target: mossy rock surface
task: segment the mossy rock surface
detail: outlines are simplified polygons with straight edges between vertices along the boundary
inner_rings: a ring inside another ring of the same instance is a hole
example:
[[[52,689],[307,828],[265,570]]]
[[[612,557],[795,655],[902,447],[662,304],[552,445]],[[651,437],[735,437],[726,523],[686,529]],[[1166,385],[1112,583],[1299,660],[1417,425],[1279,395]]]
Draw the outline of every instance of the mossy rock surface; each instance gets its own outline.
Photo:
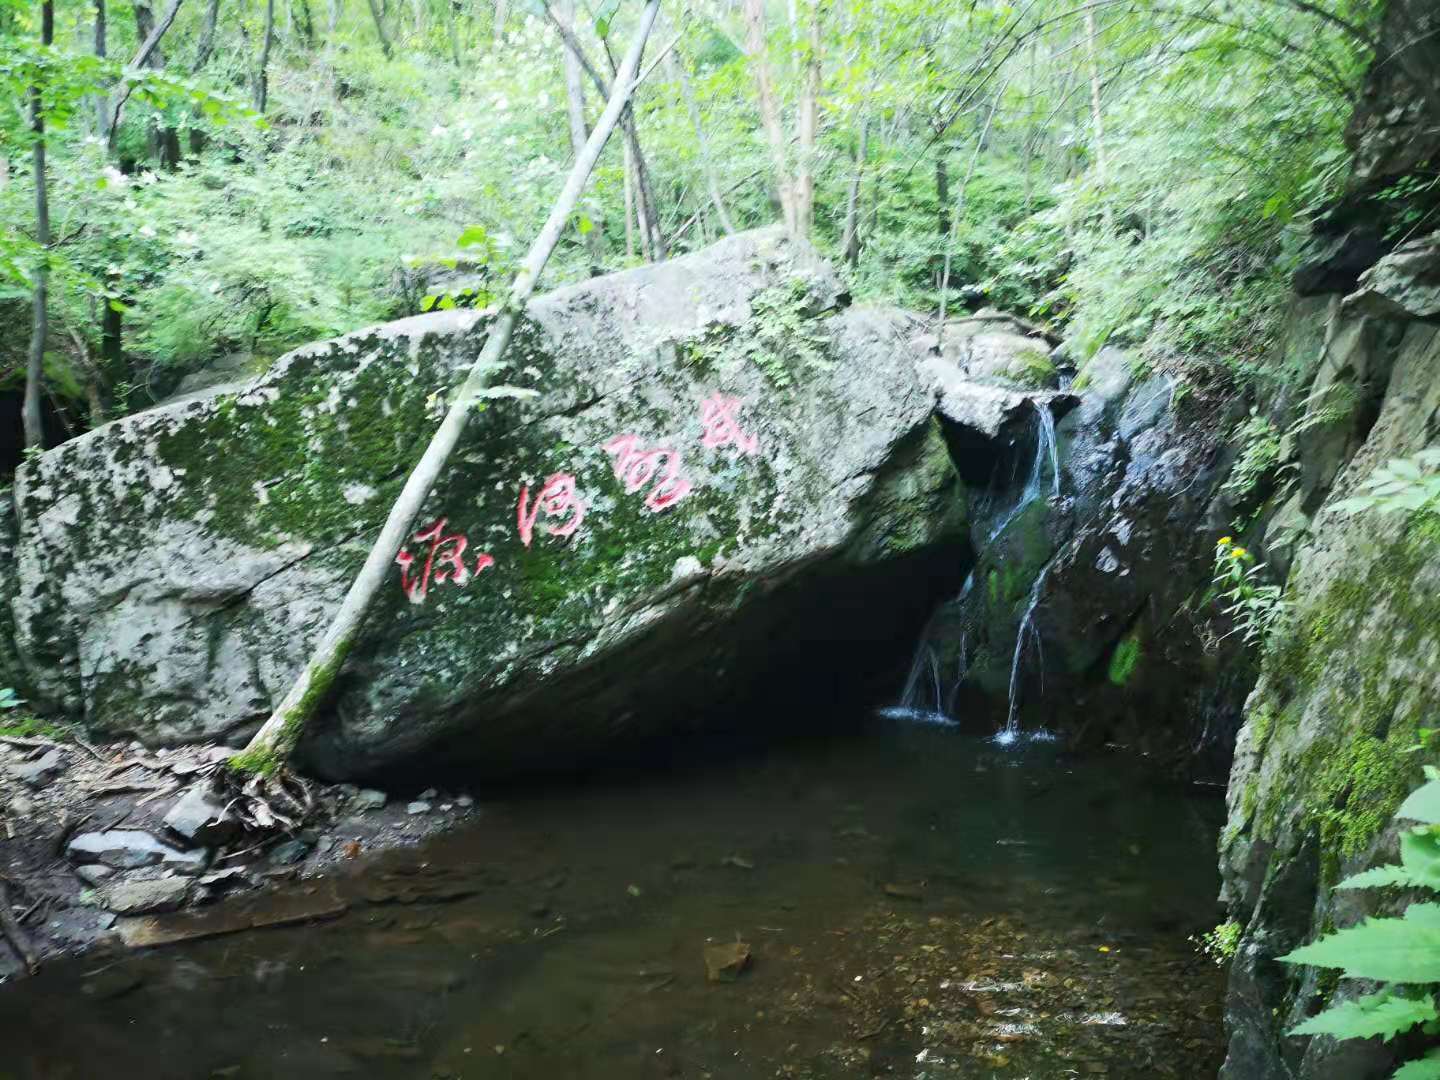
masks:
[[[913,318],[899,312],[843,308],[834,275],[807,249],[767,230],[735,237],[699,254],[586,283],[537,299],[519,329],[502,382],[537,394],[494,398],[479,412],[416,523],[408,575],[427,586],[407,595],[397,565],[303,754],[318,771],[355,776],[435,753],[500,771],[625,738],[691,728],[795,658],[806,634],[843,651],[904,652],[941,577],[959,572],[965,495],[933,418],[934,391],[916,369]],[[449,311],[380,326],[291,352],[253,382],[129,416],[60,447],[21,469],[16,485],[15,570],[8,612],[26,691],[50,710],[82,718],[94,733],[133,733],[152,743],[247,736],[280,698],[328,620],[437,422],[448,392],[481,348],[488,315]],[[776,386],[783,367],[795,388]]]

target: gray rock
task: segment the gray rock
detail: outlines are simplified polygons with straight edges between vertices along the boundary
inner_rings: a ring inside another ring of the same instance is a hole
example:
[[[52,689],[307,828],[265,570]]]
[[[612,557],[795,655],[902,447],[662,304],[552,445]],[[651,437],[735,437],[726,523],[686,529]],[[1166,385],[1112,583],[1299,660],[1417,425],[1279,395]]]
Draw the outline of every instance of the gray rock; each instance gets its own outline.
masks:
[[[99,887],[114,874],[115,870],[108,866],[101,864],[88,864],[75,867],[74,872],[85,884],[93,888]]]
[[[22,794],[16,794],[7,805],[7,813],[13,820],[22,821],[28,819],[35,811],[34,801]]]
[[[429,802],[421,800],[417,800],[407,804],[407,814],[412,815],[420,815],[428,813],[432,808]]]
[[[13,777],[33,789],[43,788],[64,771],[68,765],[67,757],[60,749],[51,749],[36,760],[9,765],[8,769]]]
[[[353,803],[363,811],[377,810],[384,807],[389,799],[385,792],[375,789],[359,789],[353,798]]]
[[[463,794],[456,798],[456,805],[462,808],[469,808],[473,806],[475,801],[471,795]]]
[[[291,839],[275,846],[271,849],[269,857],[272,862],[279,865],[290,865],[302,861],[308,854],[311,849],[311,845],[300,839]]]
[[[206,782],[192,785],[172,807],[164,819],[165,826],[190,844],[217,845],[235,834],[239,828],[238,821],[226,814],[224,804],[219,801]]]
[[[554,767],[674,729],[676,698],[708,703],[781,667],[800,681],[823,660],[804,647],[804,626],[864,649],[873,672],[875,641],[903,652],[930,598],[961,562],[965,501],[943,439],[931,424],[936,388],[917,370],[916,319],[900,311],[839,307],[840,281],[806,246],[770,229],[731,237],[703,252],[578,284],[534,300],[516,337],[505,382],[542,392],[532,399],[496,399],[469,430],[423,511],[418,533],[443,520],[441,533],[406,544],[410,571],[394,570],[336,687],[334,707],[298,748],[303,767],[342,780],[424,757],[505,773],[541,764]],[[380,326],[290,352],[253,381],[116,420],[21,465],[15,487],[14,643],[37,701],[84,717],[97,733],[138,730],[148,745],[245,737],[283,695],[329,620],[404,479],[395,462],[414,461],[430,436],[434,400],[473,359],[490,315],[450,310]],[[303,476],[277,445],[306,448]],[[701,726],[712,717],[687,709],[685,725]],[[789,643],[779,652],[754,645],[771,637]],[[768,344],[759,358],[745,348],[758,337]]]
[[[175,876],[155,879],[136,881],[117,881],[107,886],[100,895],[100,901],[107,910],[120,915],[133,915],[174,910],[183,904],[189,887],[189,881]]]
[[[1432,319],[1440,315],[1440,233],[1404,244],[1361,276],[1357,290],[1344,299],[1344,310],[1353,316],[1366,314],[1386,318]]]
[[[208,852],[204,850],[181,851],[162,843],[149,833],[142,830],[112,830],[101,832],[85,832],[72,837],[67,846],[67,855],[72,862],[88,864],[99,863],[115,869],[130,869],[157,864],[163,862],[198,872],[206,863]]]

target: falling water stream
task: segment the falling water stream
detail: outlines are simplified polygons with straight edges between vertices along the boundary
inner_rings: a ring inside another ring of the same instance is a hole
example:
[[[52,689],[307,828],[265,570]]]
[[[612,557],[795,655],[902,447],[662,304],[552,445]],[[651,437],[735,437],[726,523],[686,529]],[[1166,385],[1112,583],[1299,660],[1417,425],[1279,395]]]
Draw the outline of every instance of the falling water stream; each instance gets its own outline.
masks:
[[[937,619],[933,617],[921,636],[898,704],[881,711],[888,718],[954,726],[953,702],[968,673],[968,627],[959,630],[959,666],[949,696],[942,694],[938,659],[933,643]],[[1043,495],[1048,468],[1051,495],[1058,498],[1061,489],[1055,419],[1048,402],[1035,400],[1035,452],[1024,483],[1012,503],[995,515],[984,536],[977,563],[1027,507]],[[1017,629],[1009,683],[1007,722],[996,738],[1001,745],[1013,744],[1019,737],[1018,715],[1023,661],[1031,645],[1039,663],[1036,674],[1043,681],[1043,654],[1035,616],[1051,564],[1047,563],[1034,582]],[[963,610],[976,582],[973,569],[951,606]]]

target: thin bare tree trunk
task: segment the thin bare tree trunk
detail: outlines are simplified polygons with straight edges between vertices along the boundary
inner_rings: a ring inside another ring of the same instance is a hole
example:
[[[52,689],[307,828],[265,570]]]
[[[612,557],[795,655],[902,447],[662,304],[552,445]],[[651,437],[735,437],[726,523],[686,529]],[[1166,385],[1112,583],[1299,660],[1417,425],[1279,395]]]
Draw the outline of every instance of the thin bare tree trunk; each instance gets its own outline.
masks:
[[[35,191],[35,235],[40,254],[33,287],[32,332],[27,361],[25,389],[22,408],[22,423],[26,448],[42,448],[44,440],[41,401],[43,362],[48,326],[48,302],[50,230],[46,159],[45,113],[41,87],[37,84],[29,87],[30,125],[34,140],[32,152],[33,180]],[[54,0],[43,0],[41,8],[41,40],[46,49],[54,43]]]
[[[770,148],[777,192],[786,229],[793,234],[798,230],[796,202],[786,160],[785,139],[773,90],[766,37],[764,0],[745,0],[745,11],[747,23],[747,49],[755,75],[761,118]]]
[[[648,0],[634,39],[617,74],[609,100],[541,230],[514,279],[506,301],[490,327],[483,348],[422,457],[409,476],[363,566],[313,654],[285,698],[232,765],[268,772],[288,759],[320,702],[324,699],[352,648],[373,599],[393,568],[395,558],[424,503],[459,442],[494,371],[501,366],[501,359],[548,259],[569,223],[590,174],[636,85],[640,59],[657,14],[660,0]]]
[[[257,64],[253,98],[255,111],[261,114],[265,111],[268,94],[268,65],[274,33],[274,8],[275,0],[266,0],[265,17],[263,27],[261,49]]]
[[[109,109],[108,137],[112,150],[121,118],[123,108],[133,90],[133,82],[127,77],[150,65],[152,58],[157,51],[161,39],[173,23],[183,0],[173,0],[159,22],[146,34],[135,56],[128,65],[119,86],[111,97]],[[163,67],[163,59],[153,66]],[[137,26],[140,20],[137,7]]]
[[[632,177],[633,169],[629,145],[627,141],[624,145],[624,206],[626,253],[627,259],[633,260],[635,253],[635,231],[633,223],[634,215],[634,194]]]
[[[710,155],[709,144],[703,128],[701,115],[684,61],[675,59],[674,54],[667,54],[667,64],[678,76],[695,135],[700,166],[711,202],[726,234],[731,235],[736,231],[723,199]]]
[[[1096,172],[1099,183],[1104,186],[1106,179],[1106,164],[1104,148],[1103,118],[1101,107],[1101,85],[1098,71],[1096,29],[1093,6],[1087,5],[1085,9],[1086,45],[1091,102],[1091,106]]]
[[[369,7],[384,57],[388,60],[392,58],[392,46],[384,28],[382,14],[377,0],[368,0]]]
[[[961,222],[967,190],[986,142],[1000,100],[1008,86],[1008,82],[1001,86],[994,96],[985,124],[979,135],[964,178],[956,195],[953,215],[946,239],[945,252],[940,288],[937,328],[937,349],[943,347],[944,331],[954,238]]]
[[[495,0],[493,28],[493,46],[497,50],[504,44],[505,36],[505,25],[508,15],[508,0]]]
[[[845,261],[853,267],[857,265],[860,251],[859,230],[859,199],[864,168],[868,147],[868,117],[862,114],[853,171],[847,194],[846,216],[842,236],[841,248]]]
[[[334,35],[343,14],[343,0],[327,0],[327,35]]]
[[[564,47],[565,77],[569,126],[573,154],[577,159],[583,151],[588,135],[585,112],[583,73],[579,59],[569,47]],[[590,260],[592,276],[600,273],[603,259],[603,233],[593,226],[583,237]],[[573,22],[574,0],[561,0],[560,8],[562,17],[568,23]]]
[[[809,35],[806,51],[803,88],[797,111],[797,130],[799,150],[795,182],[795,202],[796,232],[802,236],[809,236],[813,226],[815,189],[814,173],[816,140],[818,125],[818,102],[821,90],[820,35],[821,8],[819,0],[811,0]]]
[[[107,13],[106,0],[94,0],[93,52],[98,59],[105,59],[107,55]],[[108,96],[102,91],[95,94],[94,103],[96,114],[97,135],[102,142],[108,140]]]
[[[646,259],[663,260],[667,255],[667,248],[660,225],[658,207],[640,143],[633,110],[628,105],[620,121],[634,170],[633,194],[641,222],[642,238]],[[546,17],[565,45],[574,55],[602,97],[609,98],[611,81],[606,79],[589,59],[570,25],[556,15],[546,3],[544,9]],[[613,77],[615,73],[615,64],[606,46],[606,57]]]
[[[209,0],[205,18],[191,70],[192,74],[201,71],[209,61],[213,53],[214,39],[218,24],[220,0]]]

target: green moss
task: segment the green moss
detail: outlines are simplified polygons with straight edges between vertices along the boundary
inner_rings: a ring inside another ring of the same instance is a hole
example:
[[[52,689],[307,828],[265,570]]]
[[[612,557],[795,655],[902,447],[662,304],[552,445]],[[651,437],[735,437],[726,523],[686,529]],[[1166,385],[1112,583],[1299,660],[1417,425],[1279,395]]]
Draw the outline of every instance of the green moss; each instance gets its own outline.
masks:
[[[298,702],[285,712],[278,734],[267,742],[249,749],[229,760],[230,767],[241,772],[265,775],[271,775],[289,759],[304,732],[306,724],[319,711],[353,646],[353,637],[346,636],[338,642],[329,661],[314,670],[307,689]]]
[[[1135,673],[1142,655],[1142,645],[1137,633],[1132,633],[1119,641],[1111,655],[1107,673],[1108,680],[1115,686],[1123,687],[1129,684]]]
[[[23,710],[16,710],[12,712],[0,712],[0,735],[19,738],[46,738],[63,742],[68,736],[68,732],[63,728]]]
[[[1032,388],[1041,388],[1051,385],[1057,373],[1054,364],[1046,353],[1037,349],[1022,349],[1017,352],[1007,367],[1006,374],[1013,381]]]
[[[1257,747],[1263,752],[1291,753],[1289,741],[1278,737],[1298,724],[1300,712],[1322,709],[1340,714],[1324,723],[1302,752],[1272,770],[1277,779],[1256,809],[1255,829],[1260,837],[1272,837],[1282,817],[1298,809],[1302,825],[1319,830],[1323,878],[1332,885],[1338,876],[1340,859],[1361,853],[1388,824],[1396,808],[1419,779],[1421,762],[1410,751],[1426,718],[1423,698],[1403,674],[1405,664],[1424,664],[1440,627],[1440,596],[1422,584],[1434,576],[1426,571],[1440,556],[1440,518],[1429,513],[1411,521],[1398,538],[1380,548],[1352,573],[1340,572],[1321,595],[1300,599],[1296,616],[1268,653],[1262,694],[1249,710]]]

